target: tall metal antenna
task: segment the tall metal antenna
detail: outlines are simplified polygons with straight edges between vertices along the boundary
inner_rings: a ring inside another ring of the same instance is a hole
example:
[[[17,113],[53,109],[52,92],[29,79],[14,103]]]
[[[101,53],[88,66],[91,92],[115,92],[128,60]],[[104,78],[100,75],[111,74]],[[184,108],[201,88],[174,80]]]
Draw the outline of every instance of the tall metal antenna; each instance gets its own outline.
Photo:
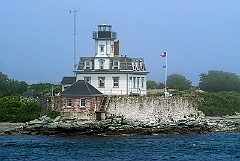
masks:
[[[76,71],[77,64],[76,63],[76,13],[80,8],[76,10],[76,9],[72,7],[74,9],[72,10],[69,9],[70,15],[73,11],[74,15],[74,34],[73,32],[74,38],[74,71]]]

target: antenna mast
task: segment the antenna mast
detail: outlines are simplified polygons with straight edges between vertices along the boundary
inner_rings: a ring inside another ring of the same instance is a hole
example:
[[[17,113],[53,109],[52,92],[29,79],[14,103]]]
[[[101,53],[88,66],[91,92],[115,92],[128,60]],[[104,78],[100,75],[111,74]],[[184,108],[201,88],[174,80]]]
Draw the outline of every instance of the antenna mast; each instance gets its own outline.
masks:
[[[76,10],[76,9],[72,7],[74,9],[72,10],[69,9],[70,15],[73,11],[74,15],[74,34],[73,32],[74,38],[74,71],[76,71],[77,64],[76,63],[76,13],[79,9]]]

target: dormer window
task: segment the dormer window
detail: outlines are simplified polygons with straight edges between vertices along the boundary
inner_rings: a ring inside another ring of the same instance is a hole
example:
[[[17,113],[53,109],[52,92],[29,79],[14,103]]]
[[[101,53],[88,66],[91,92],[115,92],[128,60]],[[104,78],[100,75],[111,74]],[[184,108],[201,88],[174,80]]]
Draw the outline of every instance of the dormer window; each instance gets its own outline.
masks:
[[[140,70],[144,70],[145,67],[144,66],[143,60],[140,60],[139,67],[140,65]]]
[[[119,69],[119,64],[118,60],[113,60],[113,69]]]
[[[99,45],[100,49],[100,52],[104,52],[104,46],[106,45]]]
[[[132,63],[133,69],[133,70],[137,70],[137,63],[135,59]]]
[[[85,63],[85,69],[91,69],[91,61],[90,60],[86,60]]]

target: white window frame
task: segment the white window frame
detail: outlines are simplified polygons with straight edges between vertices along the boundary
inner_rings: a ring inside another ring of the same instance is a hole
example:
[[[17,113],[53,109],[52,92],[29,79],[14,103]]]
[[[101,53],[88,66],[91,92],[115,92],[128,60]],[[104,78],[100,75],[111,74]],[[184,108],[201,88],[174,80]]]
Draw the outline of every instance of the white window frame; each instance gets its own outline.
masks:
[[[119,61],[117,60],[113,60],[113,69],[119,69]],[[116,63],[116,64],[115,65],[115,63]]]
[[[98,77],[98,87],[101,88],[105,88],[105,77]]]
[[[86,107],[86,99],[84,98],[80,98],[80,107]]]
[[[111,52],[114,52],[114,45],[111,45]]]
[[[99,45],[100,51],[100,52],[104,52],[104,49],[105,45]]]
[[[68,107],[72,107],[72,98],[66,98],[66,106]]]
[[[91,61],[89,60],[85,60],[85,69],[91,69]]]
[[[105,60],[101,59],[99,61],[99,69],[104,69],[104,66]]]
[[[139,90],[140,84],[140,77],[137,77],[137,87]]]
[[[141,77],[141,87],[144,88],[144,77]]]
[[[119,88],[119,77],[113,77],[113,87],[115,88]]]
[[[133,77],[133,88],[136,88],[136,77]]]

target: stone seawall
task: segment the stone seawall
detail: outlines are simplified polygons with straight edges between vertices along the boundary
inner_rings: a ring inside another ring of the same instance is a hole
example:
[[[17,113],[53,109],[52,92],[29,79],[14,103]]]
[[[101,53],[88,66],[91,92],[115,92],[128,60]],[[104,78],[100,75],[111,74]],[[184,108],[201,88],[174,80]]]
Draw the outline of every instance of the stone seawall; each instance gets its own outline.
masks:
[[[106,107],[106,111],[107,117],[112,116],[123,116],[127,120],[137,121],[154,124],[162,122],[169,122],[181,120],[183,118],[188,118],[192,117],[197,116],[198,113],[196,101],[194,97],[171,97],[167,98],[163,97],[140,97],[118,96],[114,96],[110,98],[108,106]]]

